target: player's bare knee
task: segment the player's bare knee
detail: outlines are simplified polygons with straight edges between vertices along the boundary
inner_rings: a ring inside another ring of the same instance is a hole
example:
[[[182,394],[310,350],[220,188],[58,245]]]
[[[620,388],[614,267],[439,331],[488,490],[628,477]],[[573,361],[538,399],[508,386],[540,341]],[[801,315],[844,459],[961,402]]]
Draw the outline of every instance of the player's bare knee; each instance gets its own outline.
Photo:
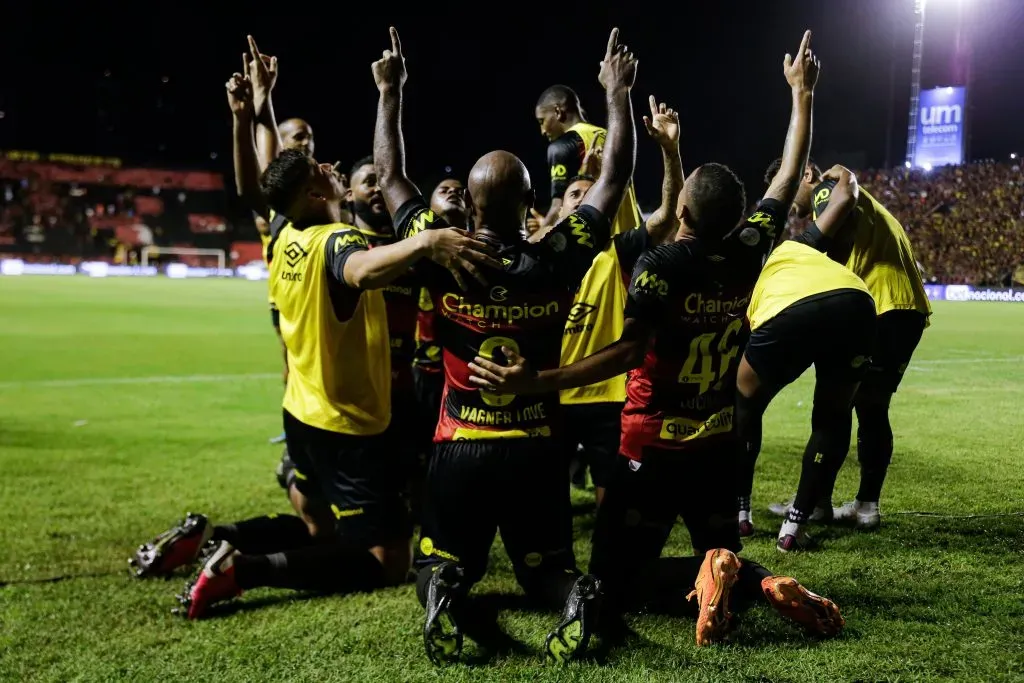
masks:
[[[739,364],[737,371],[737,379],[736,383],[738,393],[747,398],[753,398],[757,393],[760,386],[760,379],[756,372],[747,359],[746,355],[743,355]]]

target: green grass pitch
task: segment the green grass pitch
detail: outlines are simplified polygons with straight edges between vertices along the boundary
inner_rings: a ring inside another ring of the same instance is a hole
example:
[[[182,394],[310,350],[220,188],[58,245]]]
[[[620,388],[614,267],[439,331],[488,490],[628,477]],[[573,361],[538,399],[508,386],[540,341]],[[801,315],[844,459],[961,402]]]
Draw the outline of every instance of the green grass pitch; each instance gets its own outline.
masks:
[[[251,591],[220,617],[192,624],[170,614],[184,577],[165,582],[130,580],[125,562],[134,548],[191,509],[225,522],[289,508],[272,475],[281,450],[266,441],[280,430],[280,359],[266,307],[265,282],[0,277],[0,637],[0,680],[345,681],[797,681],[1024,680],[1024,306],[1000,303],[940,303],[892,409],[897,451],[883,498],[883,528],[876,533],[823,529],[824,552],[782,557],[773,549],[777,521],[768,517],[765,506],[792,493],[809,424],[809,380],[807,376],[780,396],[768,414],[754,500],[759,531],[743,554],[836,600],[847,618],[847,630],[837,641],[811,642],[764,607],[745,613],[731,644],[696,649],[692,621],[645,615],[630,620],[641,641],[600,663],[586,662],[555,670],[545,665],[539,651],[553,615],[504,611],[502,627],[530,650],[477,665],[435,670],[422,653],[420,608],[409,585],[371,595],[311,598],[270,590]],[[491,571],[477,593],[516,593],[508,561],[496,546]],[[591,514],[576,517],[578,558],[586,563]],[[841,475],[837,497],[851,498],[856,484],[855,454]],[[935,517],[900,514],[911,511],[1003,516]],[[673,535],[670,551],[688,552],[684,530]]]

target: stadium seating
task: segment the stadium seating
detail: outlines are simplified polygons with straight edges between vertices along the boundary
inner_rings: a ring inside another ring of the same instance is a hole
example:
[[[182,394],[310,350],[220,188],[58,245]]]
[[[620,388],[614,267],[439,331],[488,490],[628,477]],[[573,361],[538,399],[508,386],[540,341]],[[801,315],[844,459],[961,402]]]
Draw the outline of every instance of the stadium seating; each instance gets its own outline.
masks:
[[[204,247],[223,249],[241,264],[253,260],[261,248],[250,225],[234,230],[223,217],[226,211],[221,176],[209,173],[164,171],[5,158],[0,160],[0,252],[29,260],[74,263],[84,258],[120,260],[140,245]],[[907,230],[927,281],[948,284],[1007,286],[1024,282],[1024,179],[1020,165],[987,161],[956,167],[943,167],[928,172],[902,169],[859,171],[859,181],[899,218]],[[799,228],[800,221],[792,221],[789,229]]]
[[[1009,286],[1014,283],[1024,259],[1024,175],[1019,164],[1009,164],[987,161],[956,167],[942,167],[928,172],[897,169],[893,171],[868,171],[858,174],[861,183],[903,223],[913,244],[916,256],[929,283]]]

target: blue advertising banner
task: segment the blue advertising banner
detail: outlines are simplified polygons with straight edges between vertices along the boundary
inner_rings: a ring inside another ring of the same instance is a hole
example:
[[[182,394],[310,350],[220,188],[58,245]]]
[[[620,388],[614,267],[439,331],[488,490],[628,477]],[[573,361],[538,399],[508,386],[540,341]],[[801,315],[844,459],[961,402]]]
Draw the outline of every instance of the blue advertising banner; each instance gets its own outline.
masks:
[[[921,91],[919,103],[920,109],[917,121],[916,138],[912,165],[917,168],[929,169],[938,166],[964,163],[964,153],[966,106],[966,87],[944,87]]]

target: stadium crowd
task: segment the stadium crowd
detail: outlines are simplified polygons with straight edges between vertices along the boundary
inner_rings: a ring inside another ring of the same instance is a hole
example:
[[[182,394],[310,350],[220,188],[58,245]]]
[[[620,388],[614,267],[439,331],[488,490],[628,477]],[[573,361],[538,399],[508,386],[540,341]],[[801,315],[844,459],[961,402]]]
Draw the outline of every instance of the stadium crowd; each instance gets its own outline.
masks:
[[[204,193],[183,193],[167,187],[173,201],[163,203],[159,188],[112,187],[108,185],[58,182],[41,185],[39,180],[12,177],[22,172],[14,166],[0,181],[0,253],[34,260],[73,263],[85,257],[122,261],[143,243],[161,246],[226,248],[229,241],[244,239],[244,228],[236,229],[225,219],[210,215],[224,210]],[[926,281],[934,283],[991,286],[1022,284],[1013,275],[1024,262],[1024,175],[1018,162],[999,163],[988,160],[959,166],[940,167],[929,171],[903,169],[871,169],[857,173],[862,186],[875,194],[905,226]],[[789,227],[792,233],[802,229],[806,221],[794,217]],[[159,203],[159,214],[147,207]]]
[[[1019,163],[999,163],[984,161],[961,166],[942,167],[927,171],[902,169],[869,171],[857,174],[861,184],[883,202],[906,228],[927,282],[995,286],[1011,284],[1014,271],[1024,262],[1024,176]]]

